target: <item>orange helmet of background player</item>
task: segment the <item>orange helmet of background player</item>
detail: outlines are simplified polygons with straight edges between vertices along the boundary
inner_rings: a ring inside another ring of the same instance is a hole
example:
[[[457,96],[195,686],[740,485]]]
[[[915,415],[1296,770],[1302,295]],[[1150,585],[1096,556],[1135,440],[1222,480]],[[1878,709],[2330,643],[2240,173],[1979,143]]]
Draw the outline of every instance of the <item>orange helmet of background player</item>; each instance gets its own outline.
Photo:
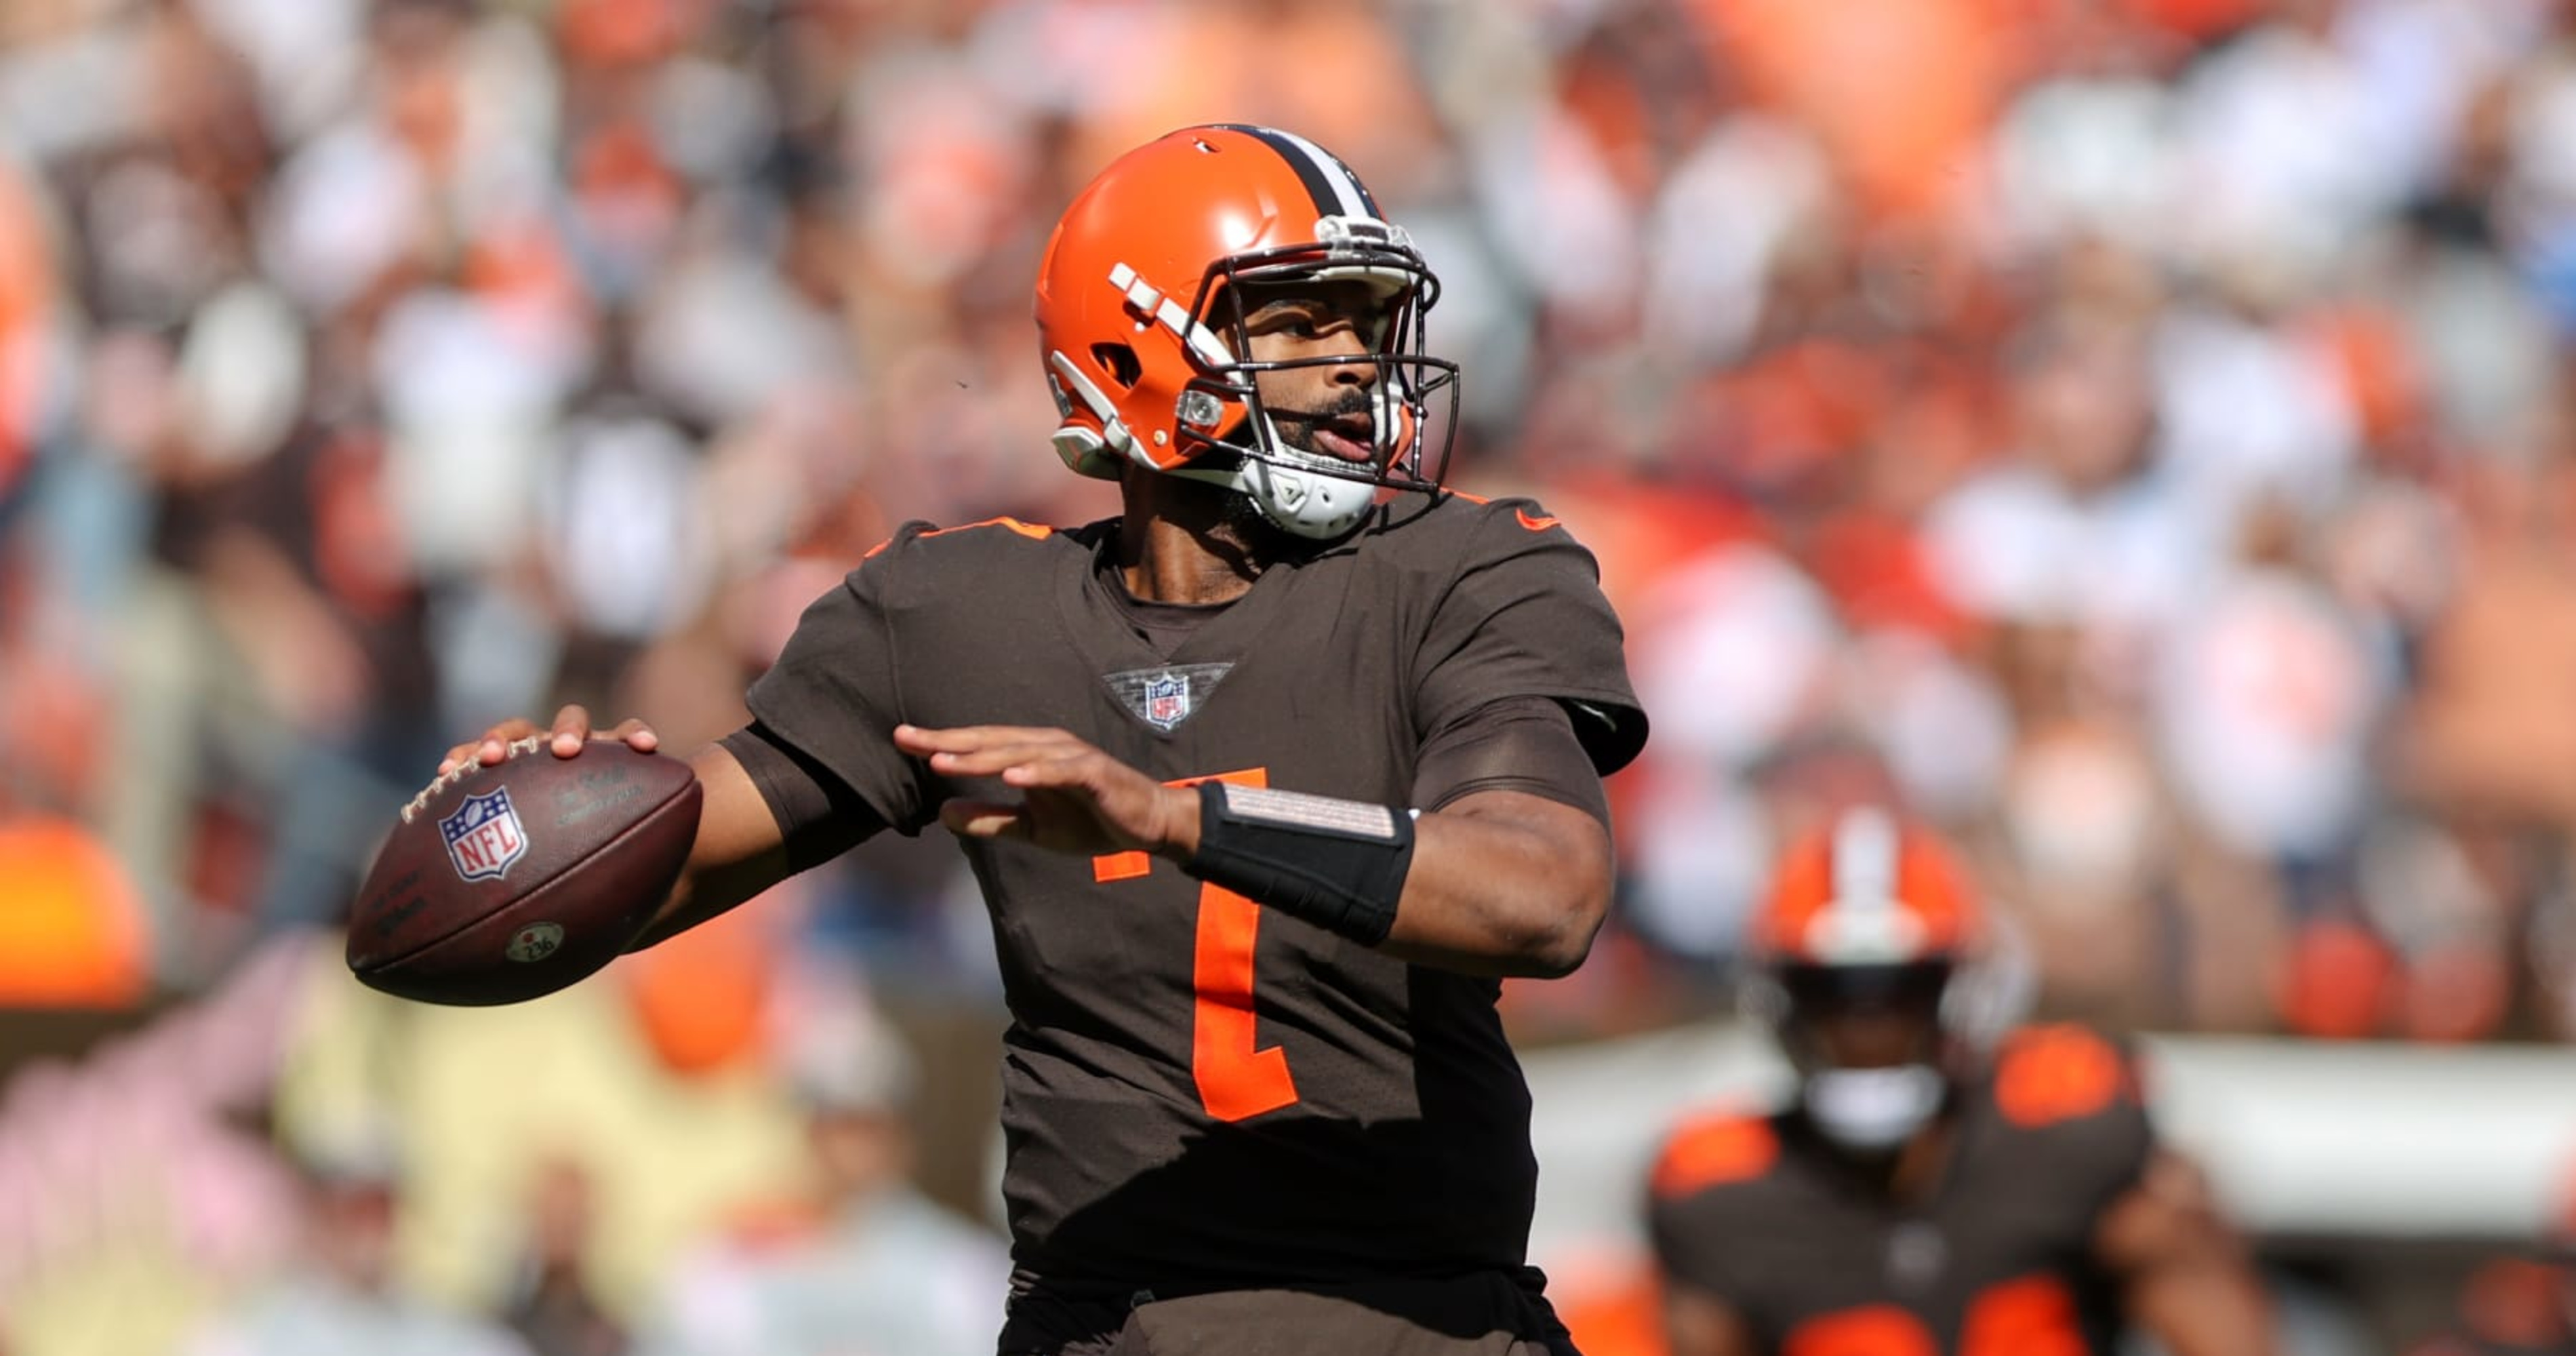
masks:
[[[1965,877],[1948,848],[1930,834],[1878,809],[1844,811],[1821,829],[1794,842],[1781,858],[1768,896],[1753,921],[1753,952],[1769,964],[1824,966],[1902,965],[1958,960],[1974,940],[1981,923]]]
[[[1965,879],[1946,846],[1879,808],[1845,811],[1782,853],[1769,896],[1755,917],[1751,949],[1764,971],[1746,995],[1766,1009],[1799,1076],[1799,1105],[1806,1120],[1844,1151],[1873,1156],[1894,1152],[1940,1112],[1968,1054],[1999,1026],[2010,992],[1960,978],[1982,968],[1968,963],[1981,926]],[[1904,1013],[1922,1018],[1920,1027],[1844,1023],[1839,1017],[1855,1012]]]
[[[1402,229],[1385,220],[1365,187],[1338,158],[1302,138],[1266,127],[1211,125],[1179,130],[1120,157],[1086,186],[1059,220],[1041,265],[1034,304],[1042,357],[1063,420],[1052,442],[1069,467],[1084,475],[1115,480],[1129,463],[1246,492],[1270,521],[1301,536],[1331,538],[1355,526],[1381,486],[1434,489],[1443,473],[1454,416],[1455,365],[1423,354],[1422,320],[1438,296],[1438,282]],[[1243,335],[1239,283],[1361,282],[1385,305],[1365,356],[1253,363]],[[1377,457],[1367,466],[1301,450],[1282,439],[1253,382],[1262,369],[1357,362],[1376,365],[1370,414]]]

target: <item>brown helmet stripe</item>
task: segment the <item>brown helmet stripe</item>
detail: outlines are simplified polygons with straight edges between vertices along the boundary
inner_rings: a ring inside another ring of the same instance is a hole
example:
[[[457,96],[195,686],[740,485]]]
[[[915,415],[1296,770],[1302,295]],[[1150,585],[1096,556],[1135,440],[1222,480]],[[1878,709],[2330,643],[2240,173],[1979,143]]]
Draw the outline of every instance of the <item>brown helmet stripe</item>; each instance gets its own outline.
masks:
[[[1365,186],[1343,161],[1309,140],[1270,128],[1245,124],[1217,124],[1222,128],[1250,136],[1270,147],[1296,173],[1312,199],[1318,216],[1363,216],[1374,220],[1383,216]]]

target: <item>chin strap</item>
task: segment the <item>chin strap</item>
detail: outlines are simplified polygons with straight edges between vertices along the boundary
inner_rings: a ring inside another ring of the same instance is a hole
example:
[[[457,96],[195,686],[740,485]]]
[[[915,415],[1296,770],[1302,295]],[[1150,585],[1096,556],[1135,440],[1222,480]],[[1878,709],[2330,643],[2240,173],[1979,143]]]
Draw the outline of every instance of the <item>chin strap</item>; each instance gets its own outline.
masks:
[[[1244,454],[1234,466],[1220,469],[1189,466],[1174,468],[1169,474],[1217,485],[1243,493],[1269,523],[1292,535],[1315,540],[1331,540],[1352,532],[1376,501],[1374,483],[1292,468]]]
[[[1268,522],[1292,535],[1313,540],[1333,540],[1354,530],[1375,502],[1375,483],[1289,465],[1251,449],[1229,444],[1230,464],[1214,467],[1183,465],[1167,473],[1222,486],[1244,494]],[[1272,448],[1285,446],[1275,424],[1265,412],[1255,414],[1263,426],[1252,435]]]

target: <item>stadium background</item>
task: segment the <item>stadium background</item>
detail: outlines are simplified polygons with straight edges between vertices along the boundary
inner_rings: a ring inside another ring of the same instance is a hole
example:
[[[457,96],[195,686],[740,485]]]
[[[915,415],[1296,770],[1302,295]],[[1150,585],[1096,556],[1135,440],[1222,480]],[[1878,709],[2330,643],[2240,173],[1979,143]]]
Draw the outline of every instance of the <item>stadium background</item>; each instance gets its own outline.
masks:
[[[2307,1102],[2316,1139],[2273,1146],[2359,1212],[2266,1199],[2240,1120],[2190,1114],[2316,1351],[2398,1350],[2465,1302],[2507,1322],[2547,1297],[2518,1256],[2543,1256],[2576,1144],[2576,892],[2576,13],[2551,0],[740,0],[7,0],[0,31],[0,1348],[15,1356],[171,1352],[297,1256],[296,1169],[377,1153],[400,1165],[399,1273],[441,1303],[502,1305],[551,1219],[602,1309],[647,1335],[703,1250],[802,1185],[798,1072],[908,1063],[924,1184],[967,1211],[989,1208],[995,987],[978,904],[944,843],[887,841],[554,1001],[488,1013],[403,1008],[348,984],[328,929],[383,825],[454,737],[567,699],[650,716],[682,747],[722,732],[803,604],[902,519],[1087,521],[1115,503],[1051,457],[1027,291],[1053,212],[1114,151],[1192,120],[1272,121],[1336,148],[1414,232],[1448,286],[1431,334],[1468,374],[1454,485],[1538,495],[1599,553],[1657,736],[1618,779],[1623,906],[1581,974],[1506,993],[1542,1101],[1580,1087],[1582,1123],[1546,1119],[1542,1253],[1610,1356],[1634,1264],[1617,1230],[1638,1149],[1676,1099],[1764,1076],[1727,1014],[1730,941],[1776,837],[1830,798],[1889,788],[1968,844],[2042,1012],[2162,1034],[2180,1085]],[[2488,1209],[2442,1212],[2440,1183],[2483,1162]],[[2354,1123],[2403,1102],[2409,1130],[2351,1140]]]

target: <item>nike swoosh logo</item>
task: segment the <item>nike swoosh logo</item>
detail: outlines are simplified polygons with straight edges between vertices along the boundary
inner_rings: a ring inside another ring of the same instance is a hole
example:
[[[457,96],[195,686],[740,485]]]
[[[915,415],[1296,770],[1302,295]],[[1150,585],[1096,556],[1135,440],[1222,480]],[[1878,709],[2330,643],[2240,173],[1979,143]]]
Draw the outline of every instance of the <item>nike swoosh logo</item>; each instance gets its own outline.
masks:
[[[1525,529],[1535,532],[1544,531],[1559,524],[1560,520],[1553,516],[1544,516],[1534,517],[1525,510],[1516,509],[1515,513],[1519,522]]]

